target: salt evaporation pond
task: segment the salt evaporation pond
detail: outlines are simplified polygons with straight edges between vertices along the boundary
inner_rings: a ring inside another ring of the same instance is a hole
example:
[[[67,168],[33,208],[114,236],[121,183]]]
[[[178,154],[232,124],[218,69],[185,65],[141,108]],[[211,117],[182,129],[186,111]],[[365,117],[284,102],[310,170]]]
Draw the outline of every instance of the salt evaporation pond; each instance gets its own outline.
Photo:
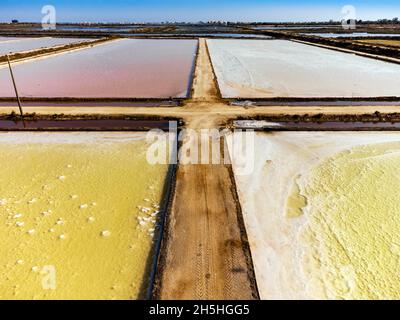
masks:
[[[86,49],[48,57],[46,59],[36,60],[14,66],[15,77],[20,95],[24,97],[56,97],[99,98],[105,97],[118,98],[168,98],[172,97],[181,98],[187,97],[190,91],[190,86],[197,48],[198,40],[155,40],[121,39]],[[10,97],[14,96],[11,80],[7,69],[3,68],[0,72],[0,97]]]
[[[127,32],[131,31],[135,29],[139,29],[146,28],[145,26],[139,26],[119,27],[95,27],[75,26],[57,26],[57,30],[62,31],[80,31],[101,32]]]
[[[0,157],[0,236],[2,247],[0,258],[0,270],[1,278],[0,295],[2,299],[128,299],[145,298],[149,287],[151,270],[155,255],[154,243],[159,234],[160,211],[168,165],[151,166],[146,159],[148,144],[144,133],[104,133],[4,133],[0,135],[1,152]]]
[[[340,98],[367,97],[387,97],[400,96],[400,66],[398,65],[363,57],[285,40],[270,40],[266,41],[248,40],[207,40],[209,49],[221,92],[224,98],[261,98],[284,97],[312,98],[331,97]]]
[[[259,26],[253,27],[253,29],[258,30],[299,30],[314,29],[318,29],[337,28],[342,28],[342,25],[314,25],[312,26],[308,25],[306,26]]]
[[[386,37],[390,38],[395,37],[400,37],[400,34],[377,33],[301,33],[304,35],[315,36],[327,38],[355,38],[376,37]]]
[[[11,41],[15,41],[19,40],[22,38],[15,37],[4,37],[0,36],[0,42]],[[26,39],[27,38],[23,38],[22,39]]]
[[[141,33],[130,33],[128,34],[121,34],[121,36],[142,37],[194,37],[217,38],[251,38],[268,39],[272,39],[272,37],[270,36],[258,34],[251,34],[229,33],[172,33],[168,34],[168,33],[163,34]]]
[[[248,175],[235,176],[253,258],[259,291],[262,299],[400,299],[400,288],[397,271],[400,267],[400,219],[398,212],[400,201],[398,194],[400,186],[400,133],[378,132],[278,132],[274,133],[257,133],[255,139],[255,164],[253,172]],[[236,159],[239,153],[231,150],[231,156]],[[234,165],[234,173],[240,172],[239,166]]]
[[[6,39],[0,40],[0,56],[8,54],[13,53],[28,51],[49,47],[72,44],[79,42],[87,41],[89,39],[77,38],[51,38],[47,37],[45,38],[12,38],[16,41],[6,41]]]
[[[267,35],[255,34],[244,34],[236,33],[238,34],[232,33],[223,33],[207,34],[203,34],[199,33],[201,34],[190,34],[190,35],[202,37],[208,37],[212,38],[217,37],[236,38],[253,38],[268,39],[272,39],[272,37]],[[186,34],[181,34],[184,35],[188,35]]]

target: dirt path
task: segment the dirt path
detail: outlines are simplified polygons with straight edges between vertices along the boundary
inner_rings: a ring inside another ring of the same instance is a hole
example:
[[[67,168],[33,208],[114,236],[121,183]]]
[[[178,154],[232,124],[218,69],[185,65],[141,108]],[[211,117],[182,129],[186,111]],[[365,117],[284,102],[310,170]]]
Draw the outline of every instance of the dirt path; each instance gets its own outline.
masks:
[[[175,192],[171,210],[167,219],[156,282],[154,297],[160,299],[213,299],[226,299],[235,300],[258,299],[258,294],[251,256],[237,195],[231,165],[184,165],[180,164],[178,168]],[[220,100],[206,46],[205,40],[201,39],[194,83],[192,99],[185,104],[185,109],[200,110],[204,107],[204,113],[194,113],[187,120],[188,127],[196,129],[203,128],[212,128],[217,125],[216,116],[209,117],[209,105],[218,106],[225,106]]]
[[[158,108],[152,107],[83,107],[24,107],[24,113],[35,113],[39,115],[48,115],[61,114],[73,116],[94,115],[102,115],[115,116],[128,115],[142,117],[149,117],[153,116],[162,117],[173,117],[180,118],[185,122],[188,127],[200,129],[212,128],[225,125],[231,119],[235,119],[240,116],[247,117],[265,116],[290,115],[315,115],[320,114],[343,115],[355,115],[372,114],[378,111],[383,114],[388,113],[399,113],[399,106],[356,106],[352,107],[334,106],[295,106],[274,106],[256,107],[249,109],[227,105],[219,103],[202,102],[198,104],[190,104],[190,107],[186,106],[182,107],[162,107]],[[15,103],[14,106],[0,108],[1,114],[8,115],[13,111],[19,113],[18,107]]]
[[[186,165],[178,167],[175,195],[165,235],[163,253],[157,280],[155,298],[162,299],[220,299],[241,300],[258,298],[254,274],[247,241],[239,215],[241,212],[235,194],[235,187],[231,178],[229,166],[220,165]]]
[[[210,59],[209,58],[206,40],[207,39],[201,38],[199,40],[199,48],[198,57],[196,65],[195,76],[193,83],[193,89],[192,100],[196,102],[206,101],[210,102],[213,101],[217,102],[220,101],[219,93],[217,87],[215,83],[214,75]]]

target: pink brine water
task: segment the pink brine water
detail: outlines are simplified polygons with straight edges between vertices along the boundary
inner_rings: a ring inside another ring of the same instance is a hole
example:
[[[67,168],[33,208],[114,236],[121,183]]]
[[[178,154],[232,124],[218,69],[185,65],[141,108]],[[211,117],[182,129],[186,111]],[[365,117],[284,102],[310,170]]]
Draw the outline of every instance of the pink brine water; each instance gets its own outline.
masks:
[[[90,48],[62,54],[39,60],[33,60],[27,63],[17,65],[13,67],[20,96],[25,97],[54,97],[99,98],[153,98],[186,97],[189,92],[197,46],[197,40],[145,40],[123,39],[100,45]],[[0,97],[13,97],[14,93],[8,71],[7,69],[0,69]]]

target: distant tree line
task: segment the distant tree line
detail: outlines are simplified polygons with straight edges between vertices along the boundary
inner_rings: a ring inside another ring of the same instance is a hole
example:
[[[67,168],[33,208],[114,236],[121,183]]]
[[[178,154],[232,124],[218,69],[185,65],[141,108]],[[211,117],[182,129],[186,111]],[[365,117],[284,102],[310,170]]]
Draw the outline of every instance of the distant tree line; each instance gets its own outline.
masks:
[[[378,23],[381,24],[398,24],[400,23],[399,18],[395,17],[397,18],[390,19],[392,20],[388,19],[382,19],[378,20]]]

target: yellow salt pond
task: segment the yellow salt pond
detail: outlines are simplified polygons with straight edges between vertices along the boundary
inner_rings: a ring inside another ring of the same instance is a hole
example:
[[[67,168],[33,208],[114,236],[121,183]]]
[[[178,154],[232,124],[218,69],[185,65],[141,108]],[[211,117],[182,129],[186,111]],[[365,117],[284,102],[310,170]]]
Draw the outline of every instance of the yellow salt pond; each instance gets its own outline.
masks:
[[[400,299],[400,285],[397,274],[400,267],[400,197],[398,193],[400,186],[400,134],[387,132],[281,132],[268,134],[261,133],[256,135],[254,172],[247,176],[236,176],[239,194],[253,257],[260,295],[264,299]]]
[[[143,133],[2,133],[0,137],[0,264],[0,299],[132,299],[145,298],[149,287],[150,270],[154,261],[154,245],[158,231],[159,213],[168,166],[164,165],[150,166],[146,160],[146,151],[148,146]]]
[[[398,271],[400,267],[400,218],[399,213],[400,197],[398,191],[400,187],[400,142],[395,142],[370,145],[351,149],[328,159],[312,171],[309,183],[304,188],[306,197],[310,200],[309,220],[300,236],[303,244],[307,249],[304,254],[305,274],[309,280],[310,291],[331,299],[400,299],[400,285],[398,281]]]

